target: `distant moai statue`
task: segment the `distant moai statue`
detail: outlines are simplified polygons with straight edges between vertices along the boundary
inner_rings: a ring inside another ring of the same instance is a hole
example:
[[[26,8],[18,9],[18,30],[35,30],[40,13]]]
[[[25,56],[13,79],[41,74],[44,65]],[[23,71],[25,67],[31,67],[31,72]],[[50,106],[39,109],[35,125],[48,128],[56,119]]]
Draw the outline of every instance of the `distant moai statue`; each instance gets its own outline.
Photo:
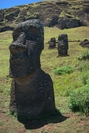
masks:
[[[53,36],[53,38],[50,38],[48,49],[54,49],[56,46],[56,40]]]
[[[58,56],[67,56],[68,54],[68,38],[67,34],[62,34],[58,36]]]
[[[84,39],[84,41],[81,41],[79,45],[86,48],[89,48],[89,40],[88,39]]]
[[[23,116],[27,118],[33,118],[39,115],[41,115],[45,113],[50,113],[55,112],[55,103],[54,94],[53,83],[49,74],[47,74],[41,69],[40,58],[41,51],[44,49],[44,30],[43,26],[38,19],[31,19],[29,20],[21,23],[14,29],[13,34],[13,41],[11,45],[9,46],[10,54],[10,77],[13,78],[11,88],[11,89],[10,110],[11,114],[17,114],[17,116]]]

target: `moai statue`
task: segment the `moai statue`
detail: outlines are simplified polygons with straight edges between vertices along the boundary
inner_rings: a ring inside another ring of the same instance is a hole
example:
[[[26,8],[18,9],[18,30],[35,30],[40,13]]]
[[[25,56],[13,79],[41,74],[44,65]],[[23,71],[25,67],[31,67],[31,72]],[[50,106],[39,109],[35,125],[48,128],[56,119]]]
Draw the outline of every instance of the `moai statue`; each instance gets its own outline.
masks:
[[[56,39],[54,38],[50,38],[49,45],[48,49],[54,49],[56,46]]]
[[[62,34],[58,36],[58,56],[67,56],[68,54],[68,38],[67,34]]]
[[[89,40],[87,39],[83,40],[85,41],[81,41],[79,45],[83,47],[89,48]]]
[[[44,31],[43,26],[38,19],[31,19],[29,20],[21,23],[14,29],[13,34],[13,41],[11,45],[9,46],[10,54],[10,77],[13,78],[11,88],[11,89],[10,110],[11,114],[17,114],[17,116],[23,116],[27,118],[34,117],[44,114],[44,113],[53,112],[55,111],[55,103],[54,94],[53,83],[50,76],[44,72],[41,68],[40,60],[40,56],[41,52],[44,48]]]

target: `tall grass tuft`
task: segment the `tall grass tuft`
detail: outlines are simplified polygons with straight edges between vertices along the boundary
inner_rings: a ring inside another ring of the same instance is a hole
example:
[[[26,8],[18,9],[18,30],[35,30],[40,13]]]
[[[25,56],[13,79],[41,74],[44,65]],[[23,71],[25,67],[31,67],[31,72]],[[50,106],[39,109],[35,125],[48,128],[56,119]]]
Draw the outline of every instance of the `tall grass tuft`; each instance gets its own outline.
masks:
[[[89,84],[88,84],[84,86],[75,90],[72,92],[71,91],[69,102],[69,108],[74,112],[80,112],[84,114],[89,116]]]
[[[89,60],[89,51],[88,50],[84,52],[81,54],[82,55],[78,57],[78,60]]]
[[[64,67],[59,67],[54,70],[54,74],[62,75],[67,73],[68,74],[72,73],[74,70],[75,69],[71,66],[62,66]]]

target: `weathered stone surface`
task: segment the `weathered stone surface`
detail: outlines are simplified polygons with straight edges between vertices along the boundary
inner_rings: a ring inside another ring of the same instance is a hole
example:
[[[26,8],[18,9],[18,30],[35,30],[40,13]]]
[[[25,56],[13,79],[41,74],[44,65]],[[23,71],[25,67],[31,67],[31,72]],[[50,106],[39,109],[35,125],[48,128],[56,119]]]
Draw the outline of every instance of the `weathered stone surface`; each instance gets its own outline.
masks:
[[[48,49],[52,49],[56,47],[56,39],[54,38],[50,38]]]
[[[38,19],[32,19],[21,23],[14,29],[13,36],[13,41],[9,48],[10,50],[10,77],[14,78],[13,79],[11,89],[10,112],[11,111],[12,114],[17,113],[18,116],[24,116],[28,118],[33,117],[44,114],[44,113],[53,112],[55,111],[55,103],[54,96],[53,83],[50,76],[43,71],[41,70],[40,57],[41,51],[43,50],[44,46],[44,31],[43,26]]]
[[[21,22],[25,21],[26,20],[25,17],[27,15],[27,11],[24,9],[20,11],[19,16],[16,20],[16,22],[20,23]]]
[[[6,14],[4,16],[6,20],[11,21],[13,21],[17,16],[18,18],[19,10],[20,12],[19,8],[8,8],[10,9],[6,9],[4,14]]]
[[[4,10],[0,10],[0,21],[1,23],[4,19]]]
[[[80,20],[73,18],[64,17],[60,17],[59,21],[58,19],[58,24],[57,25],[60,29],[71,28],[79,27],[80,25]]]
[[[27,73],[31,73],[37,69],[40,68],[40,56],[42,49],[43,51],[44,45],[44,41],[43,43],[44,38],[43,33],[43,29],[42,25],[39,25],[38,21],[35,19],[31,19],[33,20],[30,20],[23,22],[17,26],[14,30],[13,35],[13,42],[10,46],[11,56],[12,54],[10,62],[11,66],[10,66],[12,78],[13,76],[15,77],[19,77],[23,75],[23,76],[29,74]],[[12,60],[14,57],[15,59],[12,62]],[[19,57],[19,61],[18,59]]]
[[[0,32],[3,32],[9,30],[14,30],[14,27],[6,26],[2,26],[4,27],[0,28]]]
[[[69,3],[66,1],[57,1],[56,4],[58,5],[67,6]]]
[[[20,78],[15,80],[12,82],[11,95],[10,110],[12,114],[17,113],[17,115],[28,117],[34,117],[38,115],[41,115],[45,113],[50,113],[55,111],[54,99],[53,88],[53,84],[51,79],[49,75],[48,75],[40,69],[33,74],[34,75],[29,75],[29,79],[25,81],[25,78],[28,78],[26,77],[22,78],[22,85],[20,80]],[[24,82],[28,82],[26,83],[24,85]]]
[[[56,25],[57,23],[58,25],[58,21],[59,17],[57,15],[53,15],[55,16],[51,16],[53,17],[51,18],[49,23],[49,27],[52,27]]]
[[[77,11],[77,14],[80,19],[81,25],[87,26],[88,24],[89,26],[89,7],[88,3],[89,5],[89,1],[86,1],[88,2],[87,5],[87,6],[86,6],[81,10]],[[87,2],[85,2],[85,3],[86,3]]]
[[[68,38],[67,34],[62,34],[58,36],[58,56],[67,56],[68,54]]]

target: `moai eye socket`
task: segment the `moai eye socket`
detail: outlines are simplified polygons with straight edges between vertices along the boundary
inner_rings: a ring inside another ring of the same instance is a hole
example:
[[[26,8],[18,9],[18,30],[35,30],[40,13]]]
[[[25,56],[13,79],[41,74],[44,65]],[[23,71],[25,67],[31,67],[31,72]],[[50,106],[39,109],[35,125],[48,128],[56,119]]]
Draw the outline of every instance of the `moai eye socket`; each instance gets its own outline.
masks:
[[[25,33],[27,38],[27,39],[32,41],[37,41],[41,35],[40,35],[41,33],[40,33],[40,30],[36,27],[35,26],[31,26],[26,29],[25,29],[25,26],[24,29],[21,27],[19,29],[15,29],[14,33],[13,33],[13,41],[16,41],[18,37],[20,36],[23,31],[24,30]],[[25,29],[25,30],[24,29]]]
[[[30,26],[28,29],[28,34],[29,32],[37,34],[40,33],[38,28],[34,26]]]
[[[33,26],[29,27],[26,33],[27,39],[33,41],[37,41],[39,39],[40,35],[40,30],[36,27]]]
[[[13,33],[13,41],[16,41],[19,36],[20,36],[22,32],[22,28],[20,28],[16,29]]]

